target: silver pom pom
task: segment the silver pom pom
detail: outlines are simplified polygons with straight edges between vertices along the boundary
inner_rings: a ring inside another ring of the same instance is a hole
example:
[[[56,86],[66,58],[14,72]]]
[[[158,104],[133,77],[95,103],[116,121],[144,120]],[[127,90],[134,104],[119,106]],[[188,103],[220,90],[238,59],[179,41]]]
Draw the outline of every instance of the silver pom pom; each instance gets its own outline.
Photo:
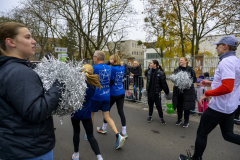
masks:
[[[49,58],[44,57],[34,70],[39,76],[43,84],[45,91],[48,91],[51,87],[57,78],[60,83],[64,83],[65,85],[65,92],[62,92],[62,97],[58,107],[57,108],[53,113],[54,114],[60,116],[69,115],[73,113],[82,108],[82,104],[84,101],[87,85],[85,81],[86,78],[84,73],[82,71],[83,67],[82,62],[76,62],[70,61],[68,64],[57,60],[52,56],[47,57]]]
[[[143,96],[148,97],[148,93],[146,89],[143,89],[141,92]]]
[[[164,98],[166,98],[167,100],[171,100],[173,96],[173,92],[171,91],[170,90],[168,95],[167,96],[164,92],[164,96],[163,94]]]
[[[184,89],[190,89],[191,86],[193,82],[193,78],[190,75],[190,73],[183,71],[181,71],[175,74],[173,74],[169,77],[170,79],[174,84],[174,85],[178,87],[181,92],[183,92]]]

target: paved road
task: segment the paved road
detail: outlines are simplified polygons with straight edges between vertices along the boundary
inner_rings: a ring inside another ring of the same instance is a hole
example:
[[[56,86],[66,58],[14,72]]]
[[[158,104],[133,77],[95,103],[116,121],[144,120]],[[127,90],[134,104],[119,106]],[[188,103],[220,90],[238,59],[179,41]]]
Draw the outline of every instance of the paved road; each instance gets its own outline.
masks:
[[[123,148],[119,150],[115,150],[115,136],[108,125],[108,131],[106,135],[103,135],[96,132],[96,127],[102,125],[102,116],[100,112],[95,115],[95,119],[94,134],[100,147],[100,150],[104,160],[177,160],[180,153],[186,153],[185,149],[189,149],[193,152],[194,145],[198,123],[199,122],[190,122],[189,128],[183,128],[175,125],[176,117],[165,115],[165,119],[167,123],[166,127],[161,125],[157,114],[154,113],[152,123],[147,123],[146,119],[147,119],[148,112],[143,110],[138,109],[138,103],[134,107],[125,107],[125,113],[127,121],[127,132],[129,137],[125,142]],[[227,142],[223,139],[219,128],[217,128],[208,136],[208,144],[205,152],[203,158],[205,160],[240,160],[239,156],[240,146]],[[54,160],[70,160],[73,153],[73,145],[72,138],[73,132],[69,115],[63,118],[63,123],[61,126],[59,117],[54,117],[54,122],[57,129],[55,132],[56,134],[56,145],[54,149]],[[81,124],[82,133],[81,131],[80,160],[96,160],[96,157],[90,147],[89,142],[83,139],[85,132]],[[113,107],[111,115],[116,124],[118,129],[121,131],[121,126],[120,119],[117,113],[116,107]],[[128,104],[124,105],[128,106]]]

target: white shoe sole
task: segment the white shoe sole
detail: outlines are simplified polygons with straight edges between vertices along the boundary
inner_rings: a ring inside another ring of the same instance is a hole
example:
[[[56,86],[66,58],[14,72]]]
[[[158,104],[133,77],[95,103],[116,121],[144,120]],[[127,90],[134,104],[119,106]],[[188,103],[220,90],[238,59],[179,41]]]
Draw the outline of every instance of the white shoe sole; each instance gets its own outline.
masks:
[[[176,124],[174,125],[179,126],[183,123],[182,122],[180,124]]]
[[[125,138],[123,136],[120,142],[120,145],[115,149],[118,149],[122,147],[123,147],[125,140]]]

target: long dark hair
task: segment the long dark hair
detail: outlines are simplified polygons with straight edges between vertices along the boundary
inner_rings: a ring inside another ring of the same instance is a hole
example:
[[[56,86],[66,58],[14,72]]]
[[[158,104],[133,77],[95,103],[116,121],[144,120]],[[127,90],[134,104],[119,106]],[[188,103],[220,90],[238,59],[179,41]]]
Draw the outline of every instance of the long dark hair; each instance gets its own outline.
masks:
[[[162,71],[164,72],[165,75],[165,73],[162,67],[157,60],[152,60],[153,63],[156,64],[157,68],[158,68]]]

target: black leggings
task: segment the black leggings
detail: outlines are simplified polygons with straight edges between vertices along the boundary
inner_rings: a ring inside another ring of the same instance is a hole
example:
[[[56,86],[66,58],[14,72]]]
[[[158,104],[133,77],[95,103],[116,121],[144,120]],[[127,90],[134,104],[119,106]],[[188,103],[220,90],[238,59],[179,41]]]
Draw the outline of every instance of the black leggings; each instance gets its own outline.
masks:
[[[115,102],[116,102],[117,107],[119,116],[120,116],[121,120],[122,126],[126,126],[126,120],[123,109],[124,104],[124,100],[125,94],[121,94],[123,95],[115,96],[110,96],[110,111],[112,107]],[[104,123],[106,123],[108,122],[104,120]]]
[[[93,134],[93,127],[92,120],[90,117],[89,119],[81,120],[87,135],[87,137],[92,149],[96,155],[100,154],[100,152],[98,144]],[[80,135],[80,120],[75,119],[71,118],[74,134],[73,135],[74,151],[74,152],[78,152],[79,151]]]
[[[235,119],[239,120],[240,112],[240,105],[237,106],[239,107],[235,110],[235,114],[234,119]]]
[[[201,118],[199,126],[197,131],[197,135],[195,144],[195,148],[194,157],[202,157],[202,156],[207,144],[207,137],[210,132],[219,124],[220,126],[223,138],[227,141],[240,145],[240,135],[235,134],[233,133],[234,121],[234,113],[230,114],[226,114],[218,112],[210,108],[207,108],[205,112],[203,114]]]
[[[178,115],[178,120],[181,120],[182,119],[183,111],[183,94],[179,94],[178,99],[177,111]],[[188,123],[189,122],[190,110],[184,110],[184,120]]]
[[[156,107],[158,111],[160,119],[161,118],[163,118],[163,113],[162,109],[161,102],[160,94],[159,93],[155,93],[155,97],[154,98],[156,99],[153,100],[152,98],[148,97],[149,112],[149,116],[152,116],[153,112],[154,102],[155,102]]]

